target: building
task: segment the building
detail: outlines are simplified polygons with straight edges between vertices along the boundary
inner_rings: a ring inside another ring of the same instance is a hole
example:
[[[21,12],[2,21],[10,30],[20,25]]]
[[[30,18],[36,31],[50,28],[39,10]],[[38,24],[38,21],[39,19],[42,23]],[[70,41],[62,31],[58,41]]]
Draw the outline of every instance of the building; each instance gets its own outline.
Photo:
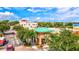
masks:
[[[73,22],[73,33],[79,35],[79,22],[75,22],[74,24]]]
[[[12,30],[8,30],[10,31],[6,31],[5,30],[4,35],[6,38],[7,39],[12,39],[16,37],[16,31]]]
[[[46,44],[45,39],[46,36],[47,38],[47,35],[51,32],[53,31],[45,27],[37,27],[39,28],[35,28],[35,30],[37,33],[36,44],[40,47],[42,47],[42,45]]]
[[[21,25],[26,28],[32,29],[37,27],[38,25],[38,24],[34,22],[30,22],[25,19],[23,19],[19,21],[20,25]]]

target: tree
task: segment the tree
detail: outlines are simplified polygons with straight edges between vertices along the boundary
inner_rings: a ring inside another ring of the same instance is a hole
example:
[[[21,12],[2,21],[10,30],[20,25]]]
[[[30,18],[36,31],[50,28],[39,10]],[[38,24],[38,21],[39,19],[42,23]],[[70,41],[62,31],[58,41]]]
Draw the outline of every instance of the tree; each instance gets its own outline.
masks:
[[[27,34],[28,34],[25,29],[23,30],[18,30],[17,33],[18,38],[25,44],[27,42],[26,38],[27,40],[28,36]]]
[[[23,43],[27,45],[31,44],[31,41],[35,38],[36,34],[37,33],[33,31],[35,30],[23,29],[25,30],[19,30],[18,32],[18,36]]]
[[[59,28],[64,27],[63,22],[55,22],[54,25],[54,27],[61,27]]]
[[[67,22],[66,24],[65,22],[65,27],[72,28],[73,28],[73,23],[71,22]]]
[[[13,26],[20,23],[17,21],[12,21],[10,22],[9,23],[10,26]]]
[[[55,50],[60,50],[59,47],[60,49],[61,40],[60,42],[60,37],[56,34],[50,34],[50,38],[52,38],[47,42],[49,42],[48,46],[49,44],[49,49],[55,51],[53,50],[57,51]]]
[[[29,38],[33,39],[34,37],[35,39],[36,33],[33,29],[31,30],[29,30]]]
[[[0,31],[3,32],[10,29],[10,26],[4,24],[0,24]]]
[[[21,26],[14,26],[14,30],[18,31],[17,32],[17,35],[20,40],[26,45],[27,45],[31,44],[31,40],[33,40],[35,38],[36,34],[37,33],[33,30],[29,30],[28,28],[25,28]]]
[[[53,27],[54,25],[54,23],[50,22],[38,22],[38,27]]]
[[[79,49],[79,45],[78,40],[79,42],[79,36],[77,36],[70,31],[65,29],[61,31],[59,35],[55,34],[51,34],[50,38],[51,36],[50,45],[49,43],[50,50],[64,51],[78,51]]]
[[[13,29],[17,31],[21,30],[25,30],[23,29],[25,28],[19,25],[17,26],[13,26]]]
[[[2,20],[1,22],[0,20],[0,24],[7,24],[8,26],[9,20]]]

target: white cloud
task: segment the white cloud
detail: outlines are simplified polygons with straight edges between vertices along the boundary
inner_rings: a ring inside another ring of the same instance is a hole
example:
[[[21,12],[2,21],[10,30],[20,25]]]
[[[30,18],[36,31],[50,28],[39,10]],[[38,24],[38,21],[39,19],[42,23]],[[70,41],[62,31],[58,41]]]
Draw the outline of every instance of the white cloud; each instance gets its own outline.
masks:
[[[69,10],[71,8],[62,7],[60,8],[59,6],[58,11],[59,12],[65,12]]]
[[[46,21],[51,20],[49,21],[54,20],[56,21],[57,20],[60,21],[58,20],[63,21],[65,21],[63,20],[68,21],[73,21],[73,17],[75,21],[76,18],[79,18],[79,7],[73,8],[71,10],[71,7],[61,7],[63,8],[59,7],[56,9],[59,9],[55,12],[57,13],[50,13],[52,12],[47,13],[43,13],[43,14],[46,18],[43,17],[43,18],[38,17],[34,20],[40,20],[38,21],[45,19],[43,20],[48,20]],[[40,9],[29,8],[28,10],[32,12],[41,12],[45,11],[43,12],[53,9],[51,7],[49,8],[45,8],[44,10]]]
[[[44,7],[41,7],[41,9],[36,9],[32,7],[32,8],[27,9],[29,11],[33,12],[33,13],[36,13],[36,12],[44,12],[53,9],[51,7],[46,7],[44,8]],[[40,8],[40,7],[39,8]]]
[[[51,10],[53,8],[51,7],[45,7],[46,10]]]
[[[36,20],[39,20],[40,18],[41,17],[37,17]]]
[[[69,9],[71,8],[59,8],[55,15],[56,19],[65,20],[69,20],[71,18],[75,17],[79,17],[79,8],[75,8],[72,10]]]
[[[30,11],[36,13],[36,12],[40,12],[42,10],[36,10],[32,8],[26,10]]]
[[[0,15],[15,15],[13,13],[9,12],[5,11],[7,12],[0,12]]]
[[[10,20],[15,19],[13,20],[17,19],[15,20],[19,19],[19,17],[13,13],[7,11],[5,12],[0,12],[0,20]]]
[[[21,19],[25,19],[27,18],[23,18]]]

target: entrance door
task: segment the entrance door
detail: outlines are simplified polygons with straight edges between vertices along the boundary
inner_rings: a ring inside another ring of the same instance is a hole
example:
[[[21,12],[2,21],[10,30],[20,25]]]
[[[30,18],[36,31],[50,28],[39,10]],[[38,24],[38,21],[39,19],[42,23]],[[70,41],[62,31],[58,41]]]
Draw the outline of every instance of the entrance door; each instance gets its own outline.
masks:
[[[35,45],[39,45],[39,38],[37,38],[35,43],[37,44]]]
[[[45,44],[45,39],[42,39],[42,45]]]

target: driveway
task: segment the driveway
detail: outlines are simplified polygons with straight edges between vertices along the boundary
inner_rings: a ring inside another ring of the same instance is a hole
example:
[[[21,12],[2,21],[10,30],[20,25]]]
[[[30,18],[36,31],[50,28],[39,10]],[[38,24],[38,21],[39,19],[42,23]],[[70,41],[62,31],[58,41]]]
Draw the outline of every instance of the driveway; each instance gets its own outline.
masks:
[[[15,47],[15,51],[44,51],[41,49],[35,49],[31,47],[26,47],[22,45],[20,46]],[[5,49],[1,49],[0,51],[7,51]]]

